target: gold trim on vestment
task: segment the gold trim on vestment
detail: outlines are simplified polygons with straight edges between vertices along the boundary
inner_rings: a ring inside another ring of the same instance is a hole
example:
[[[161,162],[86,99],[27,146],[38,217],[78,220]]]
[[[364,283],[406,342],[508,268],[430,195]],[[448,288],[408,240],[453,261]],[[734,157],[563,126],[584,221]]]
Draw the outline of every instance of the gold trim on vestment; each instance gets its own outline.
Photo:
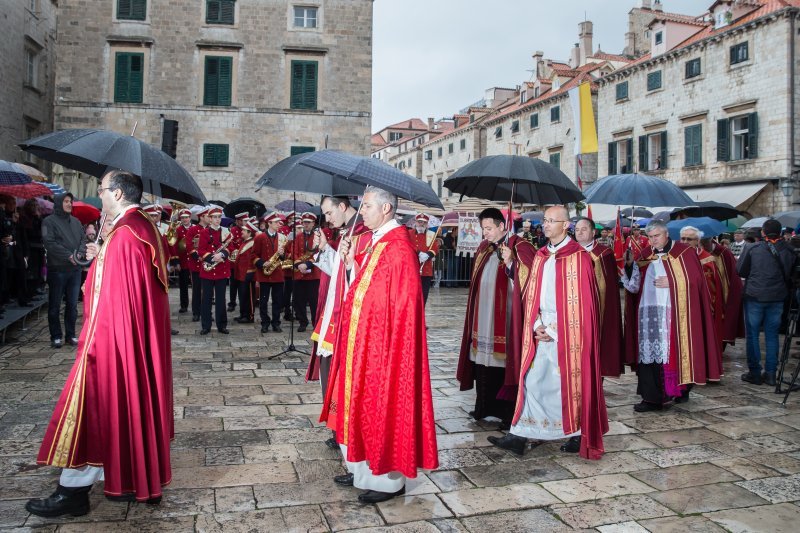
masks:
[[[354,293],[351,317],[347,341],[347,353],[345,363],[344,401],[343,420],[343,442],[348,444],[351,393],[353,362],[356,338],[361,310],[364,298],[368,289],[379,259],[387,244],[386,242],[380,242],[376,245],[361,279]]]
[[[722,255],[716,256],[712,255],[715,259],[715,263],[717,267],[718,272],[721,279],[723,304],[723,316],[725,309],[725,304],[727,304],[729,291],[729,280],[728,275]]]
[[[685,267],[682,257],[674,257],[667,253],[664,257],[669,261],[675,289],[677,312],[673,311],[673,315],[677,320],[678,362],[678,368],[680,379],[679,383],[684,384],[692,382],[693,371],[690,344],[690,326],[689,322],[690,310],[690,303],[688,297],[688,284],[685,274]]]
[[[580,426],[581,376],[581,362],[582,339],[581,316],[581,297],[578,284],[580,265],[578,253],[574,253],[562,258],[564,279],[563,284],[565,291],[564,311],[559,327],[565,328],[566,335],[564,337],[568,344],[565,348],[565,360],[567,380],[567,413],[566,420],[571,421],[570,432],[576,431]],[[562,393],[562,404],[564,395]]]
[[[606,293],[606,282],[604,272],[602,266],[602,256],[591,251],[590,256],[593,262],[594,270],[595,275],[598,287],[599,307],[599,326],[601,332],[603,324]]]

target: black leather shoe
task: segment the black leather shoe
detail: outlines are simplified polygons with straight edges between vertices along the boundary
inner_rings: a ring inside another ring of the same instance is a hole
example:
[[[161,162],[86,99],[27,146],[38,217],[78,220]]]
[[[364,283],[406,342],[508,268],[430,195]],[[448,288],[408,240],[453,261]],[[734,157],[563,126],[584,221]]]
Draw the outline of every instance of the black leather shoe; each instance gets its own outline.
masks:
[[[324,442],[326,446],[332,449],[339,449],[339,445],[335,437],[331,437],[325,441]]]
[[[135,494],[131,493],[126,493],[118,496],[114,495],[106,495],[106,497],[109,501],[118,502],[137,502]],[[147,499],[144,503],[151,505],[160,505],[162,498],[161,496],[151,498]]]
[[[49,518],[56,517],[68,514],[74,516],[81,516],[86,514],[90,511],[89,500],[89,492],[92,486],[71,488],[64,487],[59,484],[55,492],[49,498],[31,499],[25,504],[25,509],[32,514],[43,517]]]
[[[210,333],[210,330],[208,329],[201,329],[200,334],[201,335],[206,335]]]
[[[776,373],[772,373],[764,372],[762,376],[762,383],[769,386],[775,386],[776,384]]]
[[[218,331],[219,333],[224,334],[228,334],[230,333],[228,329],[226,328],[219,328]]]
[[[300,332],[305,332],[307,328],[307,325],[302,325],[298,327],[297,331]]]
[[[346,474],[340,475],[335,476],[333,479],[336,484],[342,486],[353,486],[354,480],[354,476],[351,472]]]
[[[198,315],[193,315],[192,322],[196,322],[200,321],[200,316]]]
[[[261,328],[261,333],[267,333],[269,330],[269,326],[267,325],[262,325]]]
[[[389,493],[371,490],[361,493],[358,498],[359,502],[368,504],[372,504],[387,501],[397,496],[405,494],[405,487],[403,487],[395,493]]]
[[[180,332],[176,329],[171,329],[171,335],[178,335],[179,333]]]
[[[661,405],[651,403],[643,401],[634,405],[634,411],[639,412],[659,411],[663,410],[663,406]]]
[[[282,332],[282,328],[279,326],[272,326],[272,331],[275,332],[280,333]]]
[[[183,314],[183,313],[187,313],[188,309],[186,308],[180,308],[178,312],[178,313]]]
[[[578,453],[580,449],[581,441],[581,436],[575,436],[570,438],[567,442],[560,447],[560,451],[568,453]]]
[[[228,304],[227,309],[228,312],[231,312],[235,310],[236,306],[236,304],[230,303],[232,304]]]
[[[520,456],[524,454],[527,444],[527,438],[517,436],[510,433],[507,433],[504,437],[500,438],[495,436],[491,436],[487,437],[489,442],[498,447],[512,452]]]
[[[748,372],[741,375],[741,380],[747,382],[757,385],[761,385],[763,381],[762,382],[762,377],[759,373],[755,372]]]

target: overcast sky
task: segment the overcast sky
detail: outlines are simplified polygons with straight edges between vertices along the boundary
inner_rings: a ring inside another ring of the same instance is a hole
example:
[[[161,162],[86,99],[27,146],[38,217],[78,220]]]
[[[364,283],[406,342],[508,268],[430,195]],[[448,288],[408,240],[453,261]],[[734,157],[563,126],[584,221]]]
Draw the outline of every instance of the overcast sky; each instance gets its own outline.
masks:
[[[481,99],[486,89],[497,86],[512,87],[530,79],[533,64],[531,56],[535,50],[543,50],[545,58],[568,60],[570,50],[578,40],[578,24],[586,18],[593,22],[594,50],[599,44],[606,53],[622,53],[629,9],[641,4],[638,0],[375,0],[373,42],[373,111],[372,132],[408,118],[450,117],[459,110]],[[700,15],[712,4],[712,0],[661,0],[666,12]]]

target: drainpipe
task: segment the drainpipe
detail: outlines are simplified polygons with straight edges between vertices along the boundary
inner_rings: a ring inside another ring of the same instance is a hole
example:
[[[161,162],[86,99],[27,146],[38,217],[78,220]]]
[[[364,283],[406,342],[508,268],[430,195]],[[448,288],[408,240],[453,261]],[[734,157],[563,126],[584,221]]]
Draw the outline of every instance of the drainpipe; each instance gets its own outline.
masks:
[[[790,32],[789,69],[789,80],[790,108],[789,112],[790,122],[790,156],[789,179],[795,180],[795,141],[795,85],[795,59],[796,29],[795,21],[798,13],[793,9],[790,18]],[[793,190],[792,198],[790,200],[790,204],[794,204],[794,199],[796,195]]]

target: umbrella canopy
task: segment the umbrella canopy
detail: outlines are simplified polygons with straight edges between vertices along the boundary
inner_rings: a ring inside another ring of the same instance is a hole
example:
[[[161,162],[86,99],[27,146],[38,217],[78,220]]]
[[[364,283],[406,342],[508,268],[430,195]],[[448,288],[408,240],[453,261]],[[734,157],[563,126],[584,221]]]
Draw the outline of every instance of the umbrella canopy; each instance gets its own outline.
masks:
[[[652,212],[644,208],[638,207],[634,208],[630,207],[621,210],[620,212],[621,216],[632,218],[647,218],[653,216]]]
[[[586,203],[595,204],[627,205],[652,207],[659,206],[684,206],[693,205],[694,201],[682,190],[672,183],[664,179],[642,174],[620,174],[605,177],[595,182],[585,191],[586,197]]]
[[[86,197],[81,200],[82,202],[93,206],[97,208],[98,209],[102,210],[102,201],[100,198],[96,197]]]
[[[781,222],[782,226],[787,227],[793,229],[800,223],[800,211],[794,210],[796,211],[785,211],[776,213],[772,216],[780,222]]]
[[[527,203],[539,205],[567,204],[583,200],[584,196],[578,188],[566,175],[553,165],[539,159],[522,156],[502,155],[484,157],[467,164],[444,181],[444,187],[461,195],[496,201]]]
[[[6,186],[9,185],[23,185],[33,181],[26,171],[23,165],[3,160],[0,160],[0,185]]]
[[[53,202],[42,198],[36,197],[35,201],[39,209],[41,215],[50,215],[53,211]],[[17,200],[17,207],[23,207],[27,200],[19,198]]]
[[[37,181],[45,181],[48,179],[46,175],[38,169],[32,166],[25,164],[20,163],[16,163],[32,180]]]
[[[24,150],[41,158],[100,178],[110,169],[122,169],[142,178],[144,191],[158,197],[167,198],[189,203],[204,203],[206,199],[201,189],[189,173],[174,159],[162,151],[133,137],[106,130],[90,129],[71,129],[51,133],[29,140],[18,145]]]
[[[529,220],[532,222],[536,221],[540,224],[544,217],[543,211],[530,211],[521,214],[523,220]]]
[[[261,217],[267,210],[265,205],[259,200],[249,197],[240,197],[230,202],[223,210],[225,215],[229,217],[235,217],[236,214],[244,212],[248,212],[251,216]]]
[[[53,196],[57,194],[63,194],[67,192],[63,187],[54,183],[46,182],[42,182],[41,184],[47,187],[50,191]]]
[[[365,186],[371,185],[388,191],[402,198],[432,207],[443,208],[441,202],[428,184],[405,174],[398,170],[376,159],[358,156],[331,150],[324,150],[291,156],[279,162],[268,170],[257,182],[257,190],[265,186],[281,190],[316,193],[329,196],[358,196],[363,194]]]
[[[740,226],[740,228],[761,228],[765,222],[772,217],[758,217],[750,220]]]
[[[0,194],[5,194],[17,198],[21,198],[28,199],[43,196],[51,195],[50,189],[38,182],[30,182],[25,184],[11,185],[0,185]]]
[[[620,218],[620,226],[624,228],[630,228],[634,222],[630,219],[624,218]],[[615,228],[617,220],[614,219],[604,224],[604,227]]]
[[[100,210],[89,204],[79,201],[73,201],[72,216],[76,217],[81,223],[85,225],[93,222],[99,219],[101,214]]]
[[[293,211],[301,213],[310,211],[313,206],[307,202],[291,199],[280,202],[274,206],[275,210],[288,212]]]
[[[670,237],[674,240],[679,240],[681,229],[687,226],[692,226],[702,231],[705,237],[715,237],[730,230],[722,223],[710,217],[691,217],[686,219],[675,220],[667,223],[667,227],[669,232]]]
[[[741,213],[735,207],[729,204],[715,201],[695,201],[693,206],[688,206],[683,208],[672,210],[671,218],[675,219],[681,215],[685,215],[691,217],[709,217],[718,220],[725,220],[737,217]]]

